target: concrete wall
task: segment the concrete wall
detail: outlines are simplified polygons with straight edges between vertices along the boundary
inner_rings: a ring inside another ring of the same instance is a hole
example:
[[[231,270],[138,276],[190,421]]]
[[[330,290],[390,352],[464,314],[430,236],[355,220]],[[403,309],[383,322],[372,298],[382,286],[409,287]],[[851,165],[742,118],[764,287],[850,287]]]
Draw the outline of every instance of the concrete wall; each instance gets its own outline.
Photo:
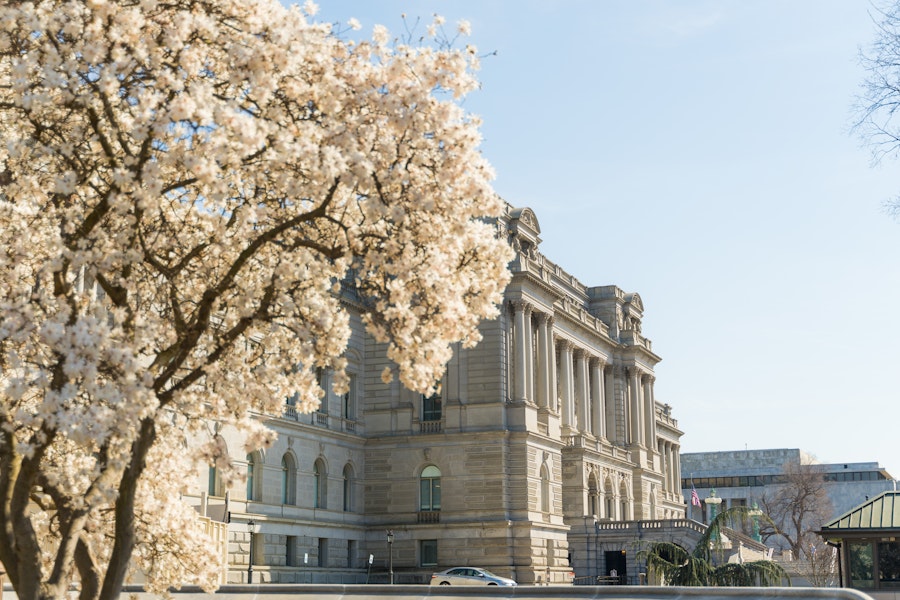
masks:
[[[449,600],[467,598],[537,598],[553,600],[593,598],[632,600],[689,600],[695,598],[699,600],[755,600],[767,598],[788,598],[798,600],[871,600],[870,596],[857,591],[843,588],[692,588],[637,586],[522,586],[506,588],[406,586],[321,586],[260,585],[256,586],[225,586],[215,594],[216,600],[252,600],[280,600],[301,597],[315,598],[319,600],[383,600],[387,598],[410,600],[437,598]],[[184,590],[173,594],[175,600],[212,600],[212,595],[193,590]],[[136,592],[136,600],[158,600],[156,596]],[[128,593],[136,590],[124,590]]]

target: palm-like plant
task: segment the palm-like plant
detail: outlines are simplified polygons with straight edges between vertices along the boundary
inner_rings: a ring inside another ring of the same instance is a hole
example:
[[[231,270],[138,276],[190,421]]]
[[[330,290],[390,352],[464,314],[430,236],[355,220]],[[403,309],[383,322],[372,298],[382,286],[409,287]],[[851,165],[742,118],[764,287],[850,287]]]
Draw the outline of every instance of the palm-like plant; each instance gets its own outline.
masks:
[[[648,571],[660,575],[667,585],[678,586],[779,586],[786,580],[789,586],[788,575],[781,566],[774,562],[767,560],[739,563],[714,564],[713,551],[721,551],[721,529],[728,523],[752,514],[748,507],[733,507],[718,514],[709,525],[691,554],[681,546],[670,542],[653,542],[639,552],[638,557],[646,561]],[[760,518],[769,519],[764,514]]]

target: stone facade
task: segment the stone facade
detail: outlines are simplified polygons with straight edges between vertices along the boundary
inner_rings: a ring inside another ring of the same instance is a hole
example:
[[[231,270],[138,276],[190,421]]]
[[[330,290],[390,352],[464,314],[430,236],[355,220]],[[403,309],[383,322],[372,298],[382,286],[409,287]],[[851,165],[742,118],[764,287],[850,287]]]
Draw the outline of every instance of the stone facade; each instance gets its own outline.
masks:
[[[366,335],[358,317],[347,356],[353,381],[349,395],[336,397],[323,373],[327,396],[319,412],[298,415],[289,404],[283,417],[266,419],[279,435],[273,447],[245,457],[241,440],[221,432],[236,462],[246,464],[250,479],[225,490],[212,470],[209,481],[198,482],[197,510],[229,521],[229,582],[247,581],[251,545],[254,581],[344,583],[387,582],[393,573],[394,583],[427,583],[432,572],[459,565],[480,566],[524,584],[570,582],[574,575],[593,576],[607,572],[606,553],[624,552],[635,536],[619,531],[605,547],[602,541],[603,524],[685,518],[679,463],[680,431],[669,407],[654,398],[654,367],[660,359],[641,330],[643,300],[614,286],[587,287],[539,253],[540,227],[532,210],[509,208],[499,228],[517,252],[500,317],[482,324],[483,341],[473,349],[457,348],[443,378],[440,397],[427,398],[381,380],[381,371],[390,365],[383,347]],[[346,304],[354,310],[353,290],[345,289]],[[247,523],[252,520],[259,530],[251,536]]]

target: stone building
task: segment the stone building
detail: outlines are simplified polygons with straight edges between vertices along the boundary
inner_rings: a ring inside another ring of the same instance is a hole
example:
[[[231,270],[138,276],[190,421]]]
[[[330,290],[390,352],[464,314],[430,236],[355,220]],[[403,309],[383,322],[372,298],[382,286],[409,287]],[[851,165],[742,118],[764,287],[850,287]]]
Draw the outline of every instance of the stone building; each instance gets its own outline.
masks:
[[[425,397],[381,380],[381,371],[390,365],[383,347],[366,335],[358,317],[347,353],[352,390],[341,397],[331,392],[327,373],[321,374],[327,395],[318,413],[296,414],[289,398],[284,417],[265,417],[280,436],[272,447],[245,457],[241,440],[224,431],[220,433],[236,461],[246,465],[248,481],[226,490],[213,468],[194,501],[203,514],[228,522],[229,582],[246,581],[252,569],[254,581],[359,583],[366,582],[426,583],[432,572],[455,566],[480,566],[524,584],[570,582],[575,575],[587,577],[636,569],[624,557],[633,551],[642,523],[685,523],[679,464],[680,431],[670,408],[654,396],[654,367],[660,360],[640,328],[644,309],[641,297],[613,286],[587,287],[541,254],[539,222],[531,209],[510,207],[499,226],[517,252],[500,317],[481,324],[482,341],[475,349],[457,349],[444,374],[440,396]],[[343,297],[351,312],[356,305],[352,288]]]
[[[681,483],[685,500],[689,506],[689,516],[704,523],[708,521],[705,502],[699,507],[689,505],[692,485],[702,499],[707,498],[713,489],[722,500],[721,509],[737,506],[751,506],[766,494],[770,494],[783,484],[785,464],[811,465],[823,477],[822,485],[828,496],[833,508],[832,518],[842,514],[861,503],[895,487],[893,477],[876,462],[838,463],[822,463],[806,451],[785,448],[732,451],[685,453],[681,455],[683,474]]]

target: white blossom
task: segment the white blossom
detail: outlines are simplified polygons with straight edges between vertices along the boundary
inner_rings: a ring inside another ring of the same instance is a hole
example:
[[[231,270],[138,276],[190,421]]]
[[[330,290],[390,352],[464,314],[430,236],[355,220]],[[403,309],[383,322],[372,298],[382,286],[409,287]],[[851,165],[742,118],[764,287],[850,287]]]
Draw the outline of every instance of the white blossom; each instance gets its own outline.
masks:
[[[219,564],[193,510],[176,500],[191,475],[214,464],[233,480],[233,468],[210,423],[242,433],[251,449],[272,444],[272,434],[253,415],[279,415],[286,397],[296,395],[298,410],[314,411],[323,395],[315,371],[329,367],[337,393],[348,385],[343,356],[350,336],[350,320],[335,283],[355,272],[368,333],[385,345],[394,365],[382,374],[424,394],[432,392],[455,343],[475,344],[479,322],[496,315],[512,254],[491,225],[503,209],[491,186],[492,169],[479,151],[478,119],[464,112],[457,100],[478,88],[475,53],[453,49],[393,47],[388,29],[376,25],[371,42],[351,44],[330,33],[329,25],[312,22],[317,6],[285,7],[276,0],[141,0],[138,4],[97,0],[39,0],[0,4],[0,135],[0,490],[5,518],[20,525],[0,531],[0,559],[15,555],[23,577],[14,579],[20,600],[65,596],[76,569],[73,544],[84,543],[96,572],[118,592],[125,563],[145,571],[152,592],[190,583],[213,589]],[[115,509],[136,518],[117,521]]]

